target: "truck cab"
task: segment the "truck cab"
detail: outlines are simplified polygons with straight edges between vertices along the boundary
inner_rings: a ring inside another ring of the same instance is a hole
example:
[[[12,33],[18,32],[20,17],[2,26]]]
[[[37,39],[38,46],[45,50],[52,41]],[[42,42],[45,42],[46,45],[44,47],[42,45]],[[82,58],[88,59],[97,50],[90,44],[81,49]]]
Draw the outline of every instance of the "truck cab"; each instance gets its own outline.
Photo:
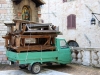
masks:
[[[71,51],[65,39],[61,38],[56,38],[55,42],[56,40],[56,48],[58,52],[58,59],[59,63],[64,64],[70,63],[72,59],[71,56]]]

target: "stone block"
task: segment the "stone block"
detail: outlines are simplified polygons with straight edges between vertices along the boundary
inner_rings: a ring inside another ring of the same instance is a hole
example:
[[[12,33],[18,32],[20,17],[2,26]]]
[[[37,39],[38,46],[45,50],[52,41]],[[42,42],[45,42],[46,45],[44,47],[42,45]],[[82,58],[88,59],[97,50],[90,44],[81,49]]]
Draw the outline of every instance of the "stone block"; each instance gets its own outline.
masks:
[[[2,61],[2,58],[0,58],[0,61]]]
[[[7,57],[3,57],[2,59],[3,61],[7,61]]]
[[[6,31],[1,31],[2,34],[6,34],[8,32]]]
[[[4,46],[0,46],[0,51],[6,51],[6,48]]]
[[[8,7],[11,8],[14,6],[11,4],[9,4]]]
[[[7,56],[3,54],[4,55],[0,55],[0,58],[5,58]]]
[[[0,25],[5,23],[4,22],[3,20],[0,20]],[[1,19],[1,14],[0,17]]]
[[[6,51],[6,49],[0,49],[0,51]]]
[[[1,61],[2,64],[7,64],[7,61]]]
[[[2,4],[2,8],[8,8],[8,4]]]
[[[0,7],[1,9],[1,5],[0,3]]]
[[[4,42],[0,42],[0,46],[4,46],[5,45]]]
[[[3,54],[6,54],[6,51],[4,51]]]
[[[11,17],[9,16],[5,16],[5,20],[6,20],[10,21],[11,19]]]
[[[3,55],[3,51],[0,51],[0,55]]]
[[[6,4],[7,3],[6,0],[0,0],[0,4]]]
[[[0,9],[0,14],[7,14],[7,10],[5,9]]]

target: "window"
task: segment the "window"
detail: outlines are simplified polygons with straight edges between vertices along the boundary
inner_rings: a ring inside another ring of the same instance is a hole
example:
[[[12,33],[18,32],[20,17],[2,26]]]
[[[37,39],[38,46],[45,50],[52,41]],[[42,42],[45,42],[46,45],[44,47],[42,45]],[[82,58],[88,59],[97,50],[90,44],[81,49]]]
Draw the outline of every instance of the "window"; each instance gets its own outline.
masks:
[[[76,41],[72,40],[71,39],[68,43],[69,46],[74,47],[79,47],[78,43]]]
[[[68,16],[67,19],[67,29],[76,29],[76,15],[72,14]]]
[[[63,0],[63,4],[65,2],[75,1],[73,0]]]
[[[66,40],[60,40],[60,47],[63,48],[67,48],[68,46],[65,41]]]
[[[67,2],[67,0],[63,0],[63,4],[65,2]]]

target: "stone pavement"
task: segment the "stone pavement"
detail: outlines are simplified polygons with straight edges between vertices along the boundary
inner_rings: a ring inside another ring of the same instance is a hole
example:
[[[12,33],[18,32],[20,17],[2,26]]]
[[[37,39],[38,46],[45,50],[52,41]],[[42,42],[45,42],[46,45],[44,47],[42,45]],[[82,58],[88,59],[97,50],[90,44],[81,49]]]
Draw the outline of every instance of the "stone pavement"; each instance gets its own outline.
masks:
[[[65,73],[53,70],[48,69],[44,69],[40,72],[42,73],[36,74],[27,73],[26,71],[22,70],[10,70],[0,71],[0,75],[73,75],[71,74]]]

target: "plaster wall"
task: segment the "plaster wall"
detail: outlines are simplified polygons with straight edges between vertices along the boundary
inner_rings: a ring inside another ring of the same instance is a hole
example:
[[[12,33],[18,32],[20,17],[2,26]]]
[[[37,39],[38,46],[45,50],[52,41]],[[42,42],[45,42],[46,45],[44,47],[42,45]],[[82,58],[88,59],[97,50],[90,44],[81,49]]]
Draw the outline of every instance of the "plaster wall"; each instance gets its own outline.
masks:
[[[62,37],[66,39],[66,41],[73,40],[74,40],[78,43],[80,47],[90,47],[94,48],[96,47],[100,47],[100,39],[99,41],[100,35],[99,36],[100,32],[100,27],[96,19],[96,25],[91,25],[90,21],[92,17],[92,16],[91,12],[92,13],[86,6],[86,5],[95,13],[100,13],[100,1],[98,0],[76,0],[70,1],[63,3],[63,0],[43,0],[47,3],[41,7],[42,11],[41,10],[42,15],[42,19],[43,19],[45,23],[48,22],[52,23],[57,26],[59,26],[59,30],[63,33],[63,35],[59,35],[58,37]],[[75,14],[76,16],[76,29],[67,29],[67,16],[71,14]],[[98,15],[96,15],[99,20],[100,20],[100,16]]]

